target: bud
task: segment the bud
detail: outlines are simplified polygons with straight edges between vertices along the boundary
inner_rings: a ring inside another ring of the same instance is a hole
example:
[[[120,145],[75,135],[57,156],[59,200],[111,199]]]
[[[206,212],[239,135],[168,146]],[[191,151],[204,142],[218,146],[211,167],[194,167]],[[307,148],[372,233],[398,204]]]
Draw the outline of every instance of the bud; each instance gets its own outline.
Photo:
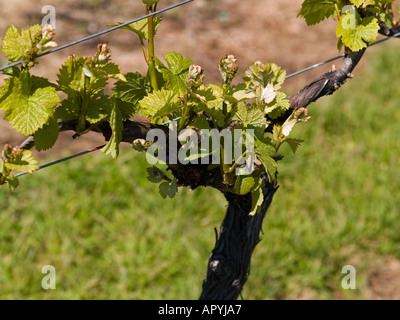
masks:
[[[221,59],[221,60],[219,64],[219,69],[224,82],[224,83],[229,85],[232,81],[235,76],[236,76],[238,69],[238,65],[236,64],[237,60],[233,55],[228,55]]]
[[[308,110],[306,108],[302,107],[302,108],[297,109],[294,114],[294,118],[299,122],[305,122],[309,120],[310,118],[310,116],[308,114]]]
[[[55,34],[50,24],[46,24],[46,25],[42,27],[41,34],[42,32],[42,38],[38,44],[36,46],[39,50],[39,54],[40,52],[40,51],[44,51],[45,49],[54,48],[57,46],[57,43],[54,41],[53,40],[55,36]]]
[[[54,38],[55,34],[50,24],[46,24],[42,29],[42,39],[49,39],[49,40]]]
[[[142,0],[143,4],[147,5],[148,6],[152,6],[150,5],[156,4],[160,1],[158,0]]]
[[[133,149],[139,152],[142,152],[147,150],[149,146],[149,144],[146,140],[142,139],[135,139],[132,144]]]
[[[97,51],[94,57],[93,56],[93,60],[95,63],[99,63],[104,64],[108,62],[111,56],[110,51],[110,50],[107,44],[101,44],[99,43],[97,47]]]
[[[192,64],[189,68],[189,72],[186,78],[186,85],[190,87],[198,87],[203,84],[205,75],[204,74],[204,70],[201,66],[195,65]]]
[[[19,158],[22,154],[22,151],[24,151],[17,146],[13,147],[12,147],[8,144],[7,144],[3,147],[2,154],[2,158],[3,158],[5,162],[12,161],[14,161]]]

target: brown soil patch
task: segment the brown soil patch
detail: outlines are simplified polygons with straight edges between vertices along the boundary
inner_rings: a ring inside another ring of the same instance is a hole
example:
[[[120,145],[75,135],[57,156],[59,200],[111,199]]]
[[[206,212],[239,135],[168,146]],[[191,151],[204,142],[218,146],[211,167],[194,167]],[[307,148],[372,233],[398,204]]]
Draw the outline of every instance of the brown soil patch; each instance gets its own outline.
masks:
[[[370,272],[368,277],[369,281],[368,285],[368,289],[366,297],[367,299],[382,300],[400,300],[400,260],[392,258],[379,263],[379,265],[373,268]]]

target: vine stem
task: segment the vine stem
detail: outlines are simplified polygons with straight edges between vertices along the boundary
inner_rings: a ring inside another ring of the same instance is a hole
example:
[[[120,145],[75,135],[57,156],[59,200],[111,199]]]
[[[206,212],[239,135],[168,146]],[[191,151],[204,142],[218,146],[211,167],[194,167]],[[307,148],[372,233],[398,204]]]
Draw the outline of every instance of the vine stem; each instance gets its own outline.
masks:
[[[154,47],[154,17],[152,16],[148,18],[148,38],[149,36],[148,43],[148,55],[149,71],[151,84],[154,91],[155,91],[159,90],[158,85],[154,61],[155,50]],[[148,13],[152,13],[150,8]]]
[[[89,90],[90,80],[91,79],[86,76],[85,75],[84,84],[84,90],[82,96],[82,101],[81,108],[78,121],[77,134],[80,135],[84,132],[86,125],[86,116],[88,108],[89,102]]]

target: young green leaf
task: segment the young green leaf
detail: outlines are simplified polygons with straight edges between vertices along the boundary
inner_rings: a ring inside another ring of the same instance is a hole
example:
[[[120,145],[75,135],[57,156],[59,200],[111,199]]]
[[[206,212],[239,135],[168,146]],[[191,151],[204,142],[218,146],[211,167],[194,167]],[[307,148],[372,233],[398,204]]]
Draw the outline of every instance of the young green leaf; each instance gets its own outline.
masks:
[[[277,170],[277,165],[276,160],[272,157],[276,157],[276,151],[274,146],[272,142],[269,138],[264,137],[264,132],[260,129],[255,130],[254,142],[254,151],[258,159],[263,165],[265,169],[271,180],[275,179],[275,174]]]
[[[175,111],[180,109],[180,104],[178,103],[174,92],[170,90],[166,90],[162,89],[163,90],[155,91],[140,101],[140,105],[143,116],[152,118],[166,116]]]
[[[57,140],[59,132],[59,126],[57,122],[54,118],[55,117],[50,117],[47,123],[40,129],[34,134],[34,142],[36,150],[40,151],[47,150],[53,147],[55,143]]]
[[[33,157],[32,152],[33,151],[19,149],[19,155],[16,156],[10,159],[4,164],[5,167],[10,170],[14,170],[22,172],[27,172],[31,173],[35,171],[39,166],[39,164],[37,160]]]
[[[148,21],[147,19],[143,19],[123,27],[121,29],[129,30],[135,33],[139,36],[140,39],[144,40],[148,40]],[[159,17],[154,17],[154,23],[153,21],[154,27],[154,34],[156,34],[158,28],[163,18]],[[119,22],[116,24],[111,24],[111,26],[117,26],[122,24],[123,23]]]
[[[177,188],[176,178],[175,178],[170,182],[163,182],[159,185],[159,189],[160,195],[165,199],[168,195],[168,197],[173,198],[178,191]]]
[[[112,105],[111,112],[109,118],[109,123],[112,130],[112,134],[110,139],[108,143],[100,150],[105,153],[112,156],[113,158],[117,158],[119,154],[119,145],[122,139],[123,122],[121,114],[116,101],[113,99],[111,100]]]
[[[13,126],[18,131],[27,136],[33,134],[47,122],[57,104],[61,101],[56,92],[55,88],[45,79],[37,77],[31,77],[25,73],[21,73],[19,78],[6,79],[6,84],[1,88],[0,99],[0,109],[5,110],[5,117]]]
[[[350,0],[351,3],[358,7],[362,6],[364,3],[365,3],[370,1],[360,0]]]
[[[14,62],[18,61],[24,57],[28,53],[31,48],[36,49],[36,45],[40,42],[42,35],[42,25],[35,25],[26,30],[22,30],[21,36],[19,33],[19,29],[12,25],[7,31],[5,36],[3,39],[3,44],[2,49],[9,61]]]
[[[343,15],[337,25],[336,32],[337,37],[340,38],[341,42],[352,51],[358,51],[366,47],[367,47],[367,43],[373,43],[376,39],[378,35],[379,28],[378,20],[374,17],[366,17],[362,19],[361,23],[357,24],[355,28],[350,28],[343,25],[344,20],[348,15]]]
[[[10,175],[5,178],[7,179],[5,179],[8,185],[9,189],[11,195],[14,194],[15,190],[18,186],[19,184],[19,180],[14,175]]]
[[[155,166],[154,166],[146,169],[148,174],[147,179],[151,182],[155,183],[159,183],[164,180],[167,180],[168,182],[172,182],[171,181],[162,170]]]
[[[300,139],[292,138],[286,138],[282,141],[288,143],[293,153],[295,154],[298,148],[304,140]]]
[[[287,97],[285,93],[281,92],[277,92],[274,100],[266,105],[264,111],[268,116],[271,119],[275,119],[280,116],[290,107],[290,101]]]
[[[164,65],[159,59],[155,59],[156,67],[158,71],[162,73],[167,85],[166,88],[175,92],[179,96],[184,96],[187,92],[185,81],[189,68],[193,63],[190,59],[184,58],[179,53],[173,52],[165,54],[164,58],[168,65],[168,68],[164,66]]]
[[[264,126],[265,128],[266,122],[265,115],[258,105],[256,104],[255,103],[249,106],[247,105],[243,102],[237,104],[237,109],[236,113],[232,119],[233,120],[239,120],[245,127],[250,126]]]
[[[117,81],[113,90],[114,91],[113,96],[117,97],[123,101],[131,103],[135,106],[139,103],[139,101],[143,99],[151,89],[150,83],[147,77],[142,76],[140,73],[136,72],[137,73],[128,73],[125,75],[126,81]]]
[[[235,183],[235,192],[240,195],[244,195],[250,192],[256,184],[255,178],[251,176],[238,176]]]
[[[320,22],[326,18],[336,15],[335,5],[341,6],[341,0],[305,0],[302,4],[302,8],[298,14],[298,18],[300,16],[304,17],[305,21],[306,21],[307,25],[312,25],[316,24]]]
[[[249,214],[250,216],[254,216],[255,214],[260,212],[261,206],[263,202],[263,197],[262,188],[260,187],[251,192],[252,202],[252,206]]]
[[[278,91],[281,87],[285,80],[286,74],[286,70],[282,69],[274,63],[267,63],[265,64],[259,61],[258,61],[249,66],[249,67],[245,72],[243,78],[246,83],[247,88],[256,88],[260,86],[264,88],[272,84],[275,91]]]
[[[84,80],[83,67],[85,63],[87,58],[85,57],[70,56],[64,63],[61,68],[59,72],[57,81],[59,90],[65,92],[69,96],[75,96],[79,92],[83,90],[84,86]]]

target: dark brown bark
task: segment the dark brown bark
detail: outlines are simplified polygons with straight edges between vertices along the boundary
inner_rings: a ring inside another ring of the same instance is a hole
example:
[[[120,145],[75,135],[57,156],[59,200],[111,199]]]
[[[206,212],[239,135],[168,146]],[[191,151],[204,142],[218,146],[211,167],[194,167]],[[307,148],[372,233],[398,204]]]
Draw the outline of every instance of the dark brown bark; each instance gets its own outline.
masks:
[[[255,247],[260,241],[260,233],[262,229],[262,224],[268,208],[277,189],[276,181],[270,182],[266,180],[266,185],[263,189],[264,198],[260,213],[250,216],[251,204],[252,202],[250,194],[244,195],[238,195],[230,193],[224,193],[228,203],[226,214],[221,226],[219,236],[216,231],[216,243],[209,260],[207,273],[203,285],[203,289],[200,300],[233,300],[238,298],[248,277],[250,270],[251,257]]]

